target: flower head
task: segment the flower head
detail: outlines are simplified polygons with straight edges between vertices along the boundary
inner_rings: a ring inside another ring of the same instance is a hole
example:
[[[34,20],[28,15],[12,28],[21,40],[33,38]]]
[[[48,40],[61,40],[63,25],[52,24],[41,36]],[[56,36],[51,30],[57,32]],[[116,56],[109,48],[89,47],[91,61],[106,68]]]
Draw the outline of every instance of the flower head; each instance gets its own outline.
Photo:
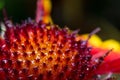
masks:
[[[17,24],[15,25],[10,21],[8,20],[3,23],[1,23],[1,28],[2,30],[0,38],[0,79],[5,80],[57,80],[82,80],[99,79],[95,77],[96,75],[101,74],[112,72],[120,72],[119,64],[114,64],[113,66],[113,61],[117,61],[115,62],[118,63],[120,59],[120,57],[119,56],[116,60],[116,57],[112,58],[110,58],[116,55],[110,55],[111,50],[106,49],[104,49],[108,47],[103,46],[105,47],[103,49],[99,48],[100,44],[108,46],[109,41],[103,44],[99,37],[93,39],[93,43],[92,44],[92,40],[90,40],[91,35],[92,35],[98,31],[100,29],[97,29],[90,34],[87,38],[88,39],[82,40],[85,39],[81,36],[78,36],[77,31],[71,31],[67,28],[62,29],[56,25],[51,25],[52,21],[50,17],[50,8],[51,10],[50,0],[38,0],[37,5],[36,22],[33,21],[29,19],[30,20],[25,21],[21,24]],[[108,67],[108,63],[110,66],[112,62],[113,67]],[[115,46],[116,47],[117,43]],[[93,47],[90,46],[92,45]]]
[[[81,80],[85,80],[92,77],[92,76],[96,74],[94,72],[101,61],[98,58],[98,62],[95,62],[92,58],[91,51],[91,47],[88,47],[86,41],[82,41],[80,40],[76,41],[76,33],[74,32],[70,32],[68,28],[61,29],[56,25],[45,24],[40,22],[38,23],[33,22],[23,23],[19,25],[13,25],[12,23],[6,22],[5,24],[6,30],[4,34],[4,38],[1,38],[0,41],[1,41],[0,46],[0,76],[3,80],[8,79],[12,80],[16,79],[20,79],[24,80],[31,79],[35,80],[35,79],[39,80],[40,79],[46,80],[50,79],[55,80],[64,80],[68,79]]]

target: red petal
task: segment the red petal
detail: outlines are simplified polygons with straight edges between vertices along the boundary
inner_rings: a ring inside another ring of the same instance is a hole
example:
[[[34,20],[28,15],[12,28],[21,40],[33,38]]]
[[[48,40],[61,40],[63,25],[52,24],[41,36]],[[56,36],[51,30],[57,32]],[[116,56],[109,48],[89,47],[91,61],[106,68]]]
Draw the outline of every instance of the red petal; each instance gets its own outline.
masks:
[[[116,73],[120,72],[120,52],[115,52],[111,51],[108,55],[109,56],[106,56],[103,62],[96,71],[97,74],[102,74],[111,72]],[[108,50],[104,50],[99,48],[94,48],[91,53],[93,55],[93,59],[97,58],[104,55]]]

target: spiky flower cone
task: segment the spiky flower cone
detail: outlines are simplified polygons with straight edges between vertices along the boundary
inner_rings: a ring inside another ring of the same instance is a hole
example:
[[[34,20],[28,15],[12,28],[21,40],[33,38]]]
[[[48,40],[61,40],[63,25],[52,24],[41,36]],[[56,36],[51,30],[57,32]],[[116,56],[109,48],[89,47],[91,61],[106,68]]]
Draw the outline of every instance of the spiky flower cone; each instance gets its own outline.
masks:
[[[29,22],[28,23],[24,23],[20,25],[14,25],[10,23],[5,23],[6,29],[4,36],[5,37],[0,39],[0,79],[3,80],[89,80],[91,79],[95,69],[98,64],[98,63],[91,60],[92,56],[90,53],[92,48],[88,47],[87,48],[87,43],[88,42],[79,40],[80,41],[76,41],[76,33],[74,32],[70,32],[67,28],[61,29],[56,25],[45,24],[40,22],[39,23]]]

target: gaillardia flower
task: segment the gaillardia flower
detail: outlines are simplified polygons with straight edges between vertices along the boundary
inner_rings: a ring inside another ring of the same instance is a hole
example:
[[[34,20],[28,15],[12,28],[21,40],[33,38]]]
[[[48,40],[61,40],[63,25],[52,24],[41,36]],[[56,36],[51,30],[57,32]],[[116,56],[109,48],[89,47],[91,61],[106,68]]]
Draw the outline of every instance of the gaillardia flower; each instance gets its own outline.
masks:
[[[80,40],[76,41],[76,32],[70,32],[68,28],[61,29],[56,25],[46,24],[41,22],[37,23],[30,21],[18,25],[14,25],[8,21],[8,23],[6,20],[5,24],[6,30],[0,40],[0,78],[3,80],[9,79],[10,80],[37,80],[49,80],[47,79],[54,80],[87,80],[93,78],[94,72],[99,65],[103,60],[103,56],[97,59],[99,61],[92,60],[91,49],[92,48],[87,46],[87,41],[84,41]]]
[[[94,47],[91,47],[91,42],[89,42],[89,38],[90,38],[92,34],[96,33],[99,29],[94,30],[91,34],[89,34],[88,38],[84,40],[80,39],[78,34],[76,33],[79,31],[71,31],[67,28],[62,29],[56,25],[49,23],[48,25],[48,22],[52,22],[49,14],[50,12],[50,5],[45,5],[45,4],[49,4],[50,0],[38,0],[36,19],[36,21],[29,20],[22,22],[24,23],[14,25],[11,21],[7,20],[3,23],[1,23],[1,28],[2,30],[0,36],[0,79],[3,80],[100,80],[99,75],[100,74],[119,72],[120,69],[119,66],[114,64],[111,68],[107,67],[103,67],[106,66],[111,65],[110,59],[113,59],[111,58],[106,58],[110,55],[111,49],[104,50],[93,45],[92,46]],[[116,60],[116,62],[119,62],[120,58],[119,56]],[[110,79],[110,76],[103,79],[107,79],[111,80]],[[42,6],[44,1],[47,1],[43,4],[46,6]],[[116,59],[112,60],[111,60],[113,64],[113,62]],[[98,43],[94,43],[95,45],[97,44],[98,46]]]

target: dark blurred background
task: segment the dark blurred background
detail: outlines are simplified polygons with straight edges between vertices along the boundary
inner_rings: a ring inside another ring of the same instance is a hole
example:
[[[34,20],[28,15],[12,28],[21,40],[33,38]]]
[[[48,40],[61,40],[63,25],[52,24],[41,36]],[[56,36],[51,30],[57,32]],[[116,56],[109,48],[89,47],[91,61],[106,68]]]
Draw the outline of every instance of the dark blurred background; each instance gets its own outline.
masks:
[[[73,30],[80,29],[80,33],[88,33],[90,32],[97,27],[100,27],[101,29],[101,31],[97,34],[104,40],[112,38],[120,41],[120,0],[51,0],[52,2],[52,9],[51,13],[54,23],[59,25],[62,27],[64,27],[66,25],[71,29]],[[10,18],[15,22],[21,22],[21,20],[24,20],[30,17],[35,20],[36,1],[38,0],[0,0],[0,19],[3,19],[2,10],[3,7],[6,8],[7,13]]]

